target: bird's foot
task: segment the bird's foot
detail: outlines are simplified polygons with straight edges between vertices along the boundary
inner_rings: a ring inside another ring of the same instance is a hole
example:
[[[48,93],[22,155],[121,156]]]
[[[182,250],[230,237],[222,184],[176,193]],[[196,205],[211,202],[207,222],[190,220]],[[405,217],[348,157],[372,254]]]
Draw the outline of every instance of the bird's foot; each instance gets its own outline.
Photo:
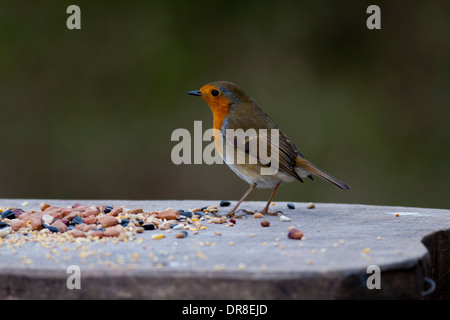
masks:
[[[225,215],[228,218],[235,218],[240,219],[244,217],[247,218],[245,214],[236,214],[236,213],[234,210]],[[242,210],[243,209],[239,210],[238,211],[238,212]]]
[[[283,214],[283,212],[282,211],[270,212],[266,210],[261,210],[263,211],[259,212],[260,213],[264,215],[272,215],[277,216],[279,212],[280,213]],[[240,209],[240,211],[242,211],[248,214],[252,214],[253,215],[258,212],[250,211],[245,209]]]
[[[277,216],[279,212],[280,213],[283,214],[283,212],[282,211],[270,212],[266,210],[262,210],[261,213],[264,215],[272,215]]]

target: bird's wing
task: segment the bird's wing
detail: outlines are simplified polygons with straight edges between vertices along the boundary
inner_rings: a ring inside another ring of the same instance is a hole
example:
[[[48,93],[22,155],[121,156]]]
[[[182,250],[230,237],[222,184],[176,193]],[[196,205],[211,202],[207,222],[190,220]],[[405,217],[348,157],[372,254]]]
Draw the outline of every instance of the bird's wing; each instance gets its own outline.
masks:
[[[225,134],[226,147],[232,146],[236,155],[235,162],[244,159],[246,164],[256,164],[262,167],[274,167],[274,161],[278,161],[278,170],[299,180],[302,181],[301,177],[294,169],[297,157],[302,155],[294,144],[277,128],[272,128],[271,130],[263,129],[255,130],[251,128],[245,131],[241,130],[240,134],[236,134],[237,130],[234,130],[235,134]],[[241,158],[238,158],[240,154]]]
[[[244,108],[237,110],[235,116],[226,120],[229,128],[241,129],[247,134],[244,139],[235,139],[235,137],[226,135],[224,131],[226,142],[239,150],[243,151],[248,155],[249,159],[256,159],[259,165],[265,167],[269,167],[274,161],[278,161],[278,170],[295,178],[302,182],[301,176],[294,170],[296,163],[297,156],[304,157],[298,149],[292,142],[279,128],[265,112],[255,104],[245,106],[252,109],[250,114],[249,110]],[[259,152],[261,146],[266,146],[266,152]],[[278,154],[272,151],[277,145],[278,141]],[[278,134],[278,140],[275,135],[272,139],[272,134]],[[256,144],[257,148],[254,147]],[[254,132],[249,131],[254,130]]]

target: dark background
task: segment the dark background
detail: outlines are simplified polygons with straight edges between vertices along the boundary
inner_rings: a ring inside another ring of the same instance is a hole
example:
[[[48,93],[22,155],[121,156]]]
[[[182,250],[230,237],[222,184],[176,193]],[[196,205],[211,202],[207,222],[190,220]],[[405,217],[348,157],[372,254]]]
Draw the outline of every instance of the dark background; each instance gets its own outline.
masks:
[[[174,129],[185,128],[192,132],[194,120],[202,120],[204,130],[212,126],[212,115],[206,103],[185,93],[211,81],[226,80],[237,83],[247,91],[295,143],[309,160],[352,186],[352,192],[344,192],[320,180],[285,184],[274,200],[355,203],[449,208],[450,32],[450,1],[444,1],[217,1],[22,1],[0,0],[0,198],[124,199],[239,199],[248,186],[225,165],[174,165],[169,155],[175,143],[170,138]],[[372,3],[381,7],[381,30],[366,29],[367,8]],[[68,30],[66,9],[71,3],[81,7],[81,30]],[[271,191],[258,189],[248,200],[266,200]]]

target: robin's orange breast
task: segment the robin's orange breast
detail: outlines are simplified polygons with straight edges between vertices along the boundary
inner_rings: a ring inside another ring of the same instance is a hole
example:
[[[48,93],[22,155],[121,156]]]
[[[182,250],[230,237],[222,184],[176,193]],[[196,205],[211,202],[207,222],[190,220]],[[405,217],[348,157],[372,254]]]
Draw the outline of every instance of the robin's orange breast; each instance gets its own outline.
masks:
[[[214,139],[216,148],[220,155],[223,155],[222,149],[222,145],[221,132],[225,118],[229,115],[230,111],[230,101],[224,96],[215,97],[213,100],[210,95],[206,94],[208,92],[215,89],[215,87],[211,85],[206,85],[201,88],[201,92],[204,93],[202,97],[208,104],[212,110],[213,116]]]

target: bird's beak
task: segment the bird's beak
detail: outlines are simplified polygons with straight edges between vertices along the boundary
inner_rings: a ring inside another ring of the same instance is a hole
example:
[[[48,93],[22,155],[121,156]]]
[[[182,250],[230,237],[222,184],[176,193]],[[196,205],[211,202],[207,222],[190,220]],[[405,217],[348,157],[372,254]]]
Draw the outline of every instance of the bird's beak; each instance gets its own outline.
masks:
[[[202,96],[202,94],[200,90],[195,90],[193,91],[187,92],[187,94],[197,96]]]

